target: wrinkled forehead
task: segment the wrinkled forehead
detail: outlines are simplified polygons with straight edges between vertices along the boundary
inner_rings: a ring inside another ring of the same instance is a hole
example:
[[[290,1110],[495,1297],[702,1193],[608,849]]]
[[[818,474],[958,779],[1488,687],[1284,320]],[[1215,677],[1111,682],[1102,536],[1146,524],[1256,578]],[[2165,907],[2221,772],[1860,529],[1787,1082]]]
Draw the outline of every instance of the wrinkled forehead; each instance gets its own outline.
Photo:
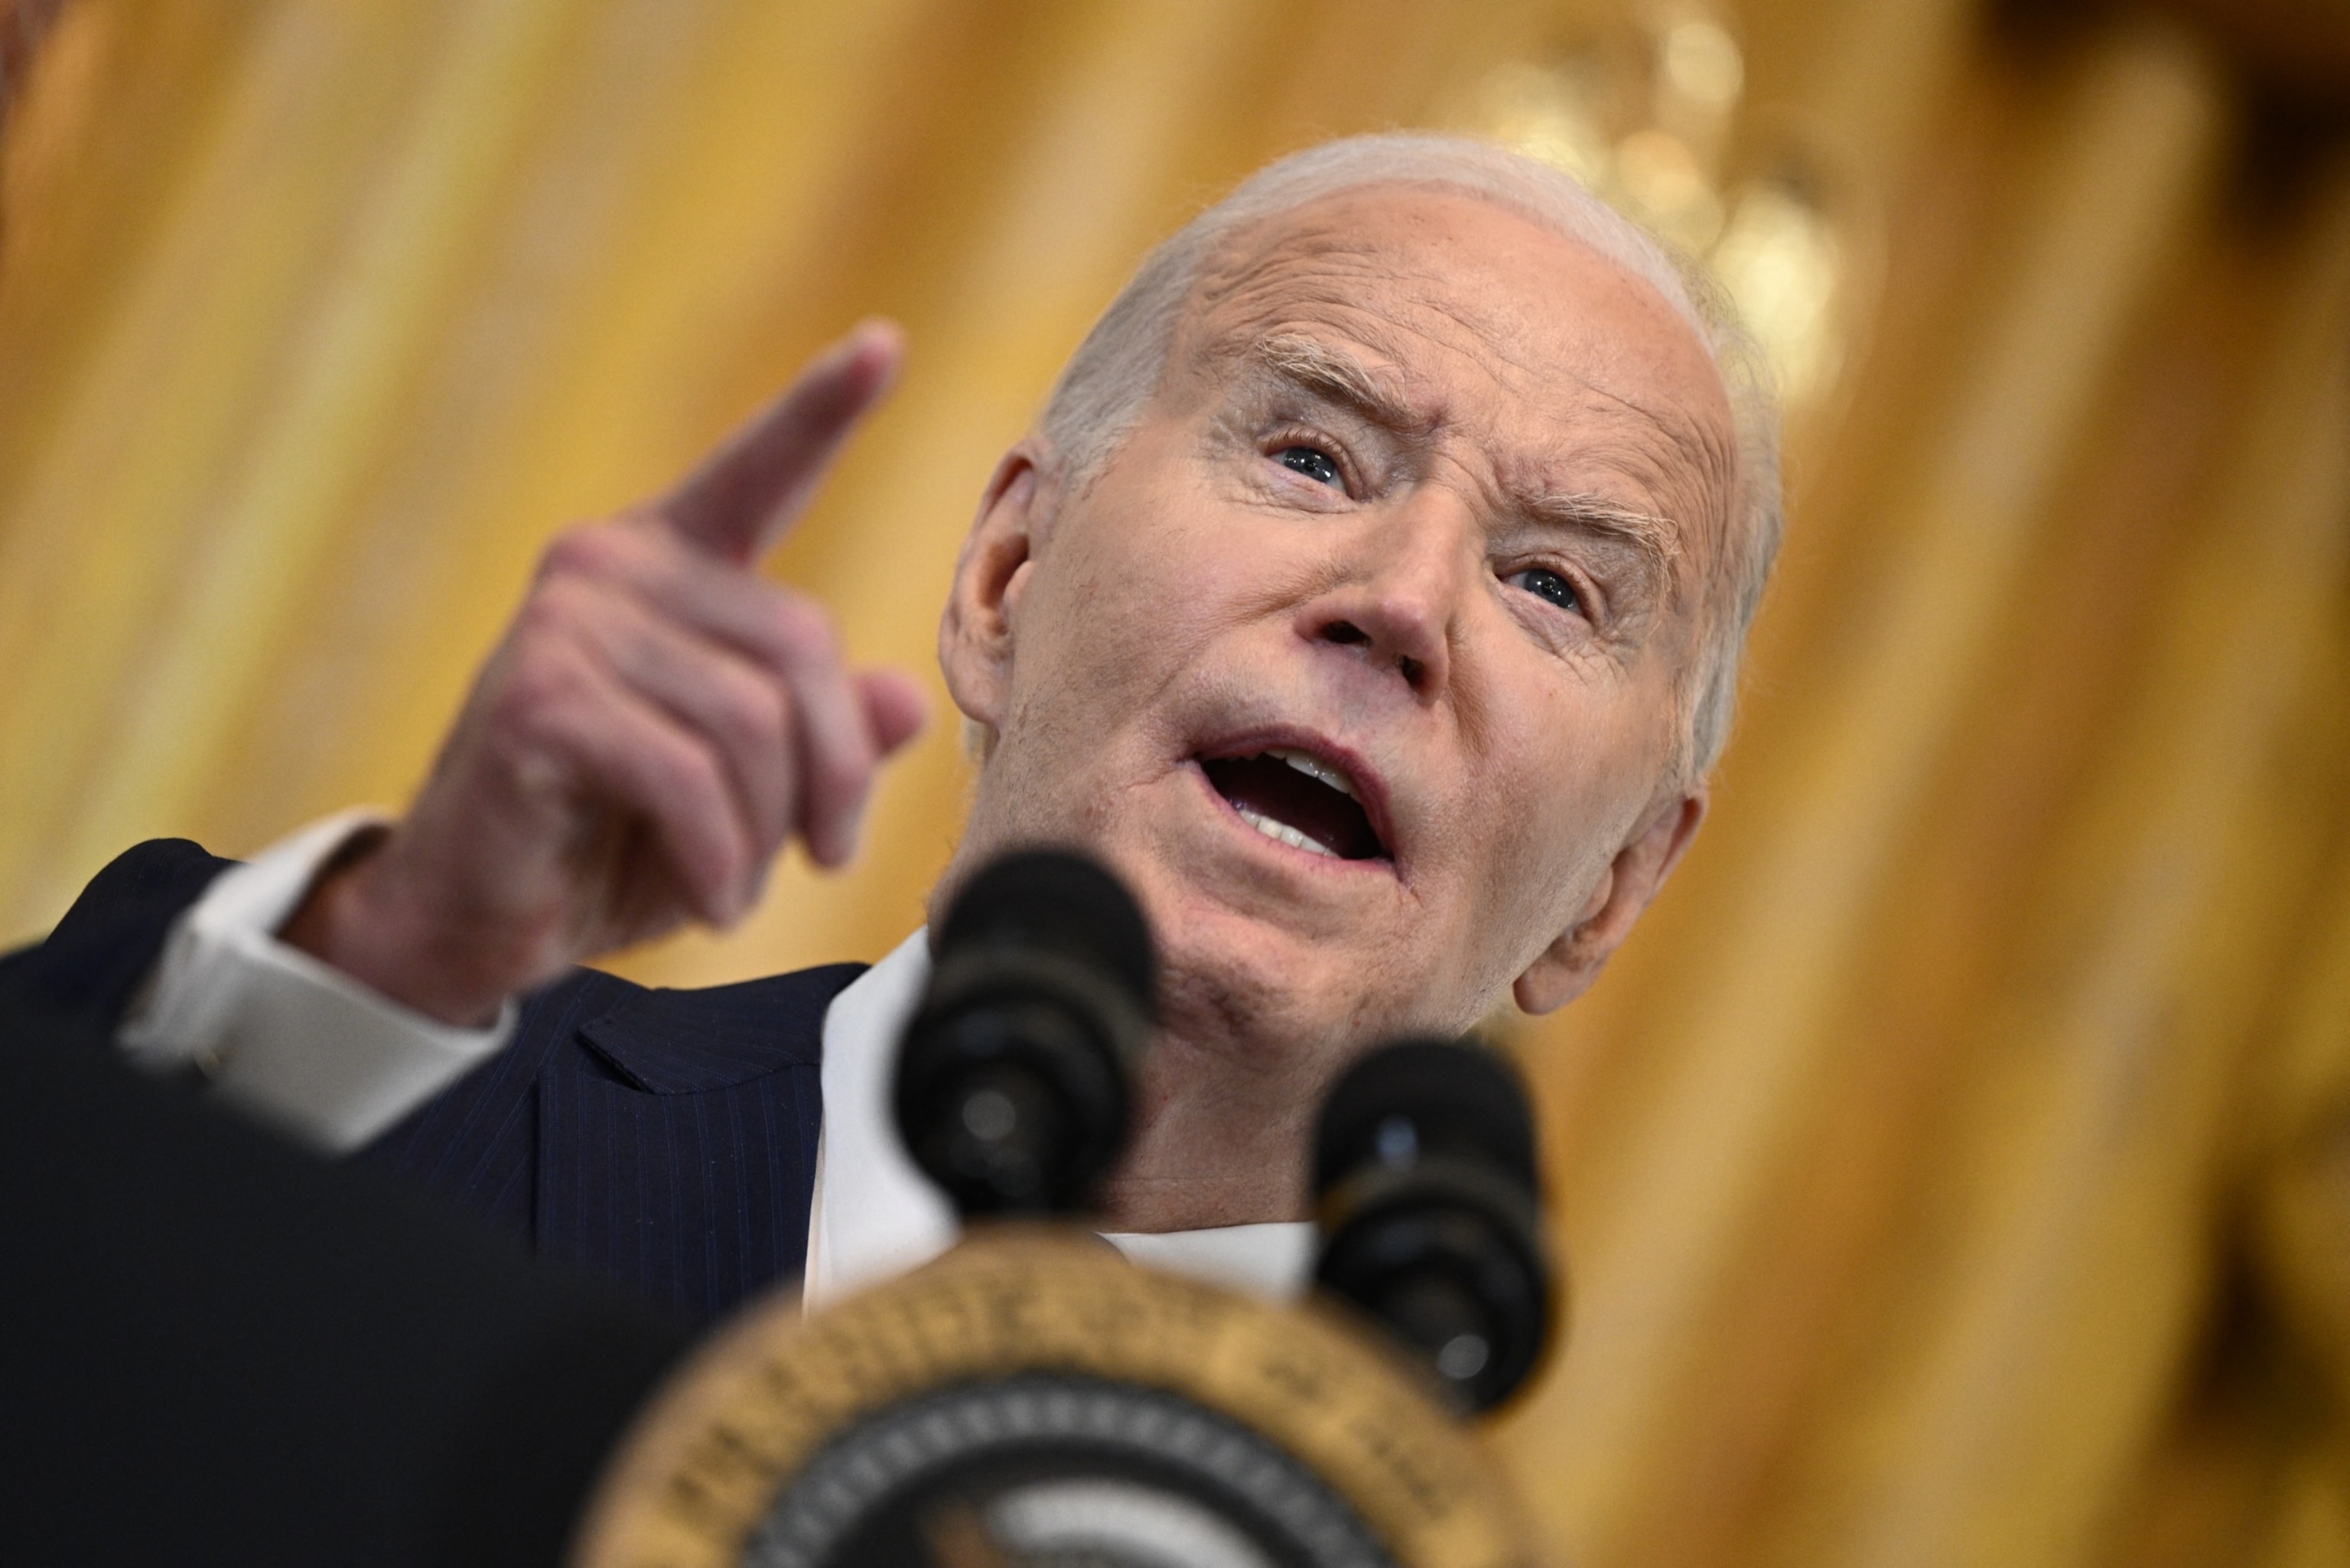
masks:
[[[1680,312],[1651,285],[1587,245],[1492,202],[1451,191],[1402,187],[1345,191],[1240,227],[1206,259],[1174,337],[1170,371],[1222,382],[1265,373],[1300,343],[1321,345],[1427,430],[1456,432],[1523,483],[1623,492],[1614,499],[1666,509],[1691,554],[1714,556],[1728,517],[1736,452],[1728,399],[1711,356]]]

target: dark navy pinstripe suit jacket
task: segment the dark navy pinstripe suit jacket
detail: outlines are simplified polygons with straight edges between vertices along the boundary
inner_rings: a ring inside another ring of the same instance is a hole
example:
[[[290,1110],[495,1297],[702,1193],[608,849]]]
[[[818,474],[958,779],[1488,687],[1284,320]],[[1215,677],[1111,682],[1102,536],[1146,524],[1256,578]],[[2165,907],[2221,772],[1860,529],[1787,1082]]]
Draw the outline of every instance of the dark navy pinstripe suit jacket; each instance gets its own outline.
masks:
[[[821,1023],[832,1000],[865,966],[845,963],[704,991],[652,990],[583,969],[527,1000],[513,1044],[355,1158],[395,1171],[529,1238],[536,1250],[702,1319],[802,1269],[820,1124]],[[96,1015],[109,1035],[157,958],[172,921],[231,865],[185,840],[156,840],[136,846],[103,869],[42,945],[0,960],[0,985],[7,1004]]]

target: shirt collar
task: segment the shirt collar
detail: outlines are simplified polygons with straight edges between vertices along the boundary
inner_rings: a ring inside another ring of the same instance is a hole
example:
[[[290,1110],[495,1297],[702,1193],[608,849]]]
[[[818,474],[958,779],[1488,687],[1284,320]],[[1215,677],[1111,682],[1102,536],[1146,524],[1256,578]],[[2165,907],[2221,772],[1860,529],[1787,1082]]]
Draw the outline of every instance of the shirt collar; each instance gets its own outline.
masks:
[[[961,1232],[949,1203],[912,1163],[897,1137],[890,1104],[897,1041],[920,1002],[931,971],[926,932],[919,930],[835,998],[824,1022],[821,1076],[823,1123],[810,1219],[804,1298],[812,1310],[917,1266],[949,1249]],[[1311,1268],[1315,1233],[1312,1223],[1295,1220],[1143,1235],[1110,1234],[1104,1238],[1138,1262],[1281,1300],[1302,1294]]]

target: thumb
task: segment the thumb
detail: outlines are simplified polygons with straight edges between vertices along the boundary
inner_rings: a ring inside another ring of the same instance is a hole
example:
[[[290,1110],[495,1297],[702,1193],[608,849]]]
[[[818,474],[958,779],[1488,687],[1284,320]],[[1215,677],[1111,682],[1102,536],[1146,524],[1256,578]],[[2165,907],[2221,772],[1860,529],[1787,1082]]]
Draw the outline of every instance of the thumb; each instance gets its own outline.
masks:
[[[930,704],[920,687],[910,678],[896,670],[880,669],[859,671],[855,678],[879,754],[887,755],[906,743],[925,726]]]

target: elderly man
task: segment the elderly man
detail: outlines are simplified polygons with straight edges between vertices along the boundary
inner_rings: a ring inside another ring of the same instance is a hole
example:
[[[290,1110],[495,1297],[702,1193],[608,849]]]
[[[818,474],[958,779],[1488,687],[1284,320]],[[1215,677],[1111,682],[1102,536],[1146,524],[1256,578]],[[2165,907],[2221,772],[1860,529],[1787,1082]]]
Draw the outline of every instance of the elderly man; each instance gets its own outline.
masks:
[[[1007,846],[1053,840],[1096,852],[1137,890],[1163,948],[1162,1019],[1133,1147],[1105,1189],[1102,1228],[1134,1253],[1279,1291],[1304,1267],[1306,1139],[1318,1096],[1355,1052],[1401,1031],[1461,1032],[1505,998],[1547,1012],[1587,987],[1691,842],[1729,715],[1739,647],[1775,545],[1778,504],[1769,413],[1737,330],[1656,244],[1557,172],[1484,145],[1428,136],[1334,142],[1270,166],[1156,251],[1076,353],[1037,424],[988,482],[940,627],[941,665],[983,758],[970,822],[939,895]],[[650,992],[573,965],[692,920],[724,925],[752,906],[772,857],[795,835],[827,866],[847,860],[877,764],[920,727],[920,699],[902,677],[842,668],[820,610],[752,571],[897,365],[892,331],[856,332],[667,499],[558,538],[406,816],[335,819],[233,871],[187,845],[143,846],[107,870],[30,963],[122,1014],[124,1047],[151,1063],[195,1063],[224,1095],[332,1147],[353,1147],[525,1229],[543,1249],[704,1314],[802,1269],[819,1296],[917,1262],[951,1240],[952,1221],[893,1144],[884,1113],[889,1050],[929,963],[920,933],[870,971],[843,965],[702,992]]]

